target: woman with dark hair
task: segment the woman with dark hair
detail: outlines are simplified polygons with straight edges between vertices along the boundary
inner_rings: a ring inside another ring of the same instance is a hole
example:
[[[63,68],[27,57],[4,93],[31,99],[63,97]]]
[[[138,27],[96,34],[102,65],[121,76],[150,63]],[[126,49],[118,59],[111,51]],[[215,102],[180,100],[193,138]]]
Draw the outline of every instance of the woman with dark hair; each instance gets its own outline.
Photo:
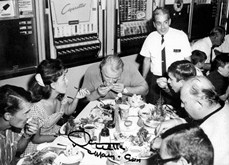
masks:
[[[39,132],[37,134],[34,138],[34,143],[50,142],[54,140],[59,131],[60,126],[56,125],[56,124],[63,115],[64,114],[68,115],[72,114],[75,110],[79,99],[84,98],[88,93],[87,89],[82,89],[76,93],[76,95],[70,102],[65,95],[68,85],[68,81],[66,77],[67,71],[64,67],[62,63],[59,59],[50,59],[48,60],[44,60],[38,65],[37,72],[35,76],[33,81],[29,85],[29,89],[32,95],[33,102],[35,102],[31,111],[30,114],[32,117],[38,119],[40,126]],[[25,153],[30,153],[34,151],[37,145],[34,144],[30,143]],[[60,95],[65,96],[60,98]]]
[[[19,156],[22,152],[23,153],[32,136],[37,133],[38,127],[38,123],[34,120],[28,120],[28,113],[30,110],[31,104],[27,101],[31,100],[30,93],[26,92],[23,88],[15,86],[7,85],[3,85],[5,86],[0,87],[0,164],[3,165],[15,164],[15,156]]]

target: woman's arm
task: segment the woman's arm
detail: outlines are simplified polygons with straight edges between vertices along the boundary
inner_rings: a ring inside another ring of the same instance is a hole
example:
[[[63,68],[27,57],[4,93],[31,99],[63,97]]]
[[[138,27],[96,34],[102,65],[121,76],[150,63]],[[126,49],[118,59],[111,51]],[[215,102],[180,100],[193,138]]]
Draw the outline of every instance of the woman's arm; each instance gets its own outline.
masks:
[[[85,96],[90,94],[90,92],[86,89],[79,89],[81,90],[77,91],[77,93],[73,100],[70,102],[68,102],[67,98],[63,98],[67,100],[63,100],[62,102],[61,109],[63,109],[63,110],[66,115],[72,115],[70,114],[74,113],[75,110],[78,104],[79,99],[81,99],[85,97],[87,97]]]
[[[31,140],[34,144],[38,144],[46,142],[51,142],[55,140],[57,136],[58,135],[41,135],[40,132],[40,128],[39,131],[35,134]]]

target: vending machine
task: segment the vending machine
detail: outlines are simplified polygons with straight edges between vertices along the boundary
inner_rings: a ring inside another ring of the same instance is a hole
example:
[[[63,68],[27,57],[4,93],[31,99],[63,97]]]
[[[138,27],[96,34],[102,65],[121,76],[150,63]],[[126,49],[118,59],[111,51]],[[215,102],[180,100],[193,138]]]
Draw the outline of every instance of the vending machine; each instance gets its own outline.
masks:
[[[133,54],[139,53],[143,43],[145,39],[152,30],[150,27],[151,27],[152,23],[152,14],[155,2],[154,0],[116,0],[116,12],[115,17],[117,25],[115,38],[116,44],[117,49],[113,51],[116,53],[116,52],[122,55]]]
[[[34,72],[37,65],[42,58],[39,54],[44,54],[44,44],[40,43],[42,34],[41,32],[42,28],[38,28],[39,24],[40,16],[38,13],[39,2],[34,0],[1,0],[0,3],[0,79],[8,78],[12,77],[26,74]]]
[[[95,60],[101,57],[103,57],[104,53],[103,42],[104,38],[103,37],[104,29],[100,26],[102,25],[101,21],[103,17],[102,8],[102,4],[97,0],[50,0],[48,6],[50,13],[50,27],[49,31],[50,55],[51,58],[58,58],[62,60],[66,65],[70,66],[82,64],[82,63]]]

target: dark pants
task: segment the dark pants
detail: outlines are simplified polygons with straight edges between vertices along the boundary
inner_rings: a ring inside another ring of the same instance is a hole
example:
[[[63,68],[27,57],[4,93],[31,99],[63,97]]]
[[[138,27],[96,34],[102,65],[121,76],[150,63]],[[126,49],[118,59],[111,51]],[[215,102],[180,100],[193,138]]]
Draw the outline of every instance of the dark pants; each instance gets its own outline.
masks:
[[[157,84],[156,80],[162,76],[157,76],[152,73],[149,71],[147,76],[146,79],[147,82],[149,87],[149,91],[145,98],[146,102],[149,103],[153,104],[155,105],[160,97],[160,96],[164,98],[164,97],[168,97],[165,95],[169,95],[165,93]]]
[[[180,93],[176,93],[172,90],[170,86],[169,86],[171,93],[169,94],[167,93],[157,85],[156,80],[162,76],[157,76],[149,72],[147,76],[146,80],[149,86],[149,91],[145,98],[146,102],[155,105],[160,97],[162,97],[164,101],[163,105],[164,104],[168,104],[173,106],[178,116],[182,117],[183,118],[188,118],[188,114],[187,113],[181,106]]]

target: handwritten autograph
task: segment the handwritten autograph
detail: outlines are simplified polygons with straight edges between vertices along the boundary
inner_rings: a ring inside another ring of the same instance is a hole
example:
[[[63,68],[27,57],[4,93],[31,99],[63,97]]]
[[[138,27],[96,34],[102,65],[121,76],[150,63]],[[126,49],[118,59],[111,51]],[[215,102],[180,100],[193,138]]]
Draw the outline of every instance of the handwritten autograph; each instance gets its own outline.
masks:
[[[80,8],[82,8],[86,6],[86,3],[81,3],[77,6],[71,6],[71,4],[69,3],[67,4],[62,8],[61,13],[63,15],[69,12],[71,12]]]
[[[98,151],[92,151],[85,147],[88,145],[95,145],[96,149],[101,150],[108,150],[113,151],[111,150],[116,150],[123,149],[121,150],[125,151],[125,149],[122,145],[121,143],[95,143],[91,138],[90,134],[82,130],[78,130],[80,131],[75,131],[71,132],[68,134],[68,138],[72,143],[73,147],[77,146],[83,149],[84,149],[90,154],[100,158],[106,157],[107,158],[113,158],[111,159],[115,160],[115,156],[113,154],[109,153],[105,153]],[[89,137],[88,143],[87,141],[86,144],[79,144],[74,141],[71,137],[73,137],[72,135],[76,133],[82,133],[87,136]],[[129,154],[125,154],[124,157],[127,161],[137,162],[141,162],[141,159],[138,159],[133,157],[128,153]],[[119,156],[118,156],[119,158],[121,157]]]

